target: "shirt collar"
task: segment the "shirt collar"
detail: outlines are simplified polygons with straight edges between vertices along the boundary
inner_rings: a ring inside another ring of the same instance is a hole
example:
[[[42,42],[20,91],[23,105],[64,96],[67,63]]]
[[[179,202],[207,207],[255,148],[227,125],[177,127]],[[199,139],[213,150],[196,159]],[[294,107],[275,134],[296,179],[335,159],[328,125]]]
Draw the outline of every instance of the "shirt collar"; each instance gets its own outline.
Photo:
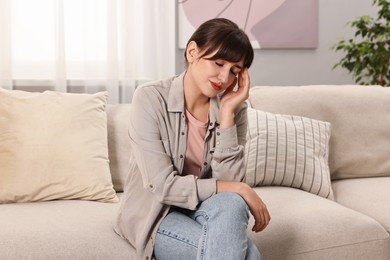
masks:
[[[184,113],[184,83],[183,83],[185,72],[183,72],[183,73],[173,79],[168,99],[168,111],[171,112],[180,112]]]
[[[184,96],[184,76],[186,72],[181,73],[181,74],[174,78],[172,83],[171,88],[168,99],[168,112],[178,112],[185,113]],[[219,110],[220,96],[210,99],[209,118],[209,128],[213,128],[219,125]]]

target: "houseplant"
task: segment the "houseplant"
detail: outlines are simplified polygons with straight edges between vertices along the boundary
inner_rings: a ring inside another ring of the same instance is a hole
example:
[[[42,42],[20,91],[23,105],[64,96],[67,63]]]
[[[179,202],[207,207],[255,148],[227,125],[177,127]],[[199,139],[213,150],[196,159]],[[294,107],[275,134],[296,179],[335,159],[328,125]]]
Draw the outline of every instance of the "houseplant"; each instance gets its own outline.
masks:
[[[336,51],[343,51],[346,55],[332,68],[341,67],[347,69],[353,76],[356,83],[366,85],[372,84],[373,85],[390,86],[390,0],[373,0],[373,5],[377,5],[378,9],[376,17],[364,16],[358,18],[350,23],[350,26],[356,30],[355,37],[348,40],[342,39],[331,48]]]

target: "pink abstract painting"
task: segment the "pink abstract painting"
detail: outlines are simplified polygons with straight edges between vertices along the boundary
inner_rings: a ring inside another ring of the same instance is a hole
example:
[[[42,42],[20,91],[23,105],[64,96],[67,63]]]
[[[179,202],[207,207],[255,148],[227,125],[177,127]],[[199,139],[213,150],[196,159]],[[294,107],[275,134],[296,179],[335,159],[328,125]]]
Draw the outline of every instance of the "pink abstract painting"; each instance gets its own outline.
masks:
[[[186,42],[195,29],[202,23],[207,20],[218,17],[222,17],[227,18],[237,23],[249,36],[254,48],[316,48],[318,43],[318,0],[178,0],[179,48],[185,48]]]

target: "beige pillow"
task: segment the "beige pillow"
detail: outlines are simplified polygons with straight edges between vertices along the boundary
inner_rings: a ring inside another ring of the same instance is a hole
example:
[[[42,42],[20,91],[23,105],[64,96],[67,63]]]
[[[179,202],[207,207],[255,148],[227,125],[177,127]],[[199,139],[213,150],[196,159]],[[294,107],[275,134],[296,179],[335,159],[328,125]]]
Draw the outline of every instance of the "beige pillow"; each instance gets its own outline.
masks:
[[[117,202],[118,200],[112,184],[108,159],[107,137],[106,92],[94,94],[73,94],[48,91],[41,93],[33,93],[0,89],[0,203],[42,201],[58,199],[73,199],[94,200],[108,202]]]
[[[328,161],[330,130],[330,123],[304,117],[274,114],[251,108],[248,108],[248,130],[247,143],[245,148],[246,170],[245,182],[252,186],[286,186],[301,189],[323,197],[333,199],[333,194],[330,183],[330,174],[328,165]]]

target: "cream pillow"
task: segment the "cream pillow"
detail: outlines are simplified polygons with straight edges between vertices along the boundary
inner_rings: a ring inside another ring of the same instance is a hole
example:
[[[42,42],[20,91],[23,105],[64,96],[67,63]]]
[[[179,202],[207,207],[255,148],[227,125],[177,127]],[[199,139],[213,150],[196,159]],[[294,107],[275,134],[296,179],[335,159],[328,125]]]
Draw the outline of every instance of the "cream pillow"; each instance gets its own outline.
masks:
[[[333,193],[331,188],[328,161],[330,130],[330,123],[304,117],[274,114],[258,110],[252,108],[248,108],[248,130],[247,143],[245,148],[246,170],[245,182],[252,186],[286,186],[301,189],[323,197],[333,199]]]
[[[107,124],[106,105],[107,93],[103,92],[95,94],[73,94],[48,91],[41,93],[32,93],[21,91],[8,91],[0,88],[0,203],[42,201],[60,199],[71,199],[94,200],[108,202],[117,202],[118,198],[113,188],[109,167],[107,141]]]

